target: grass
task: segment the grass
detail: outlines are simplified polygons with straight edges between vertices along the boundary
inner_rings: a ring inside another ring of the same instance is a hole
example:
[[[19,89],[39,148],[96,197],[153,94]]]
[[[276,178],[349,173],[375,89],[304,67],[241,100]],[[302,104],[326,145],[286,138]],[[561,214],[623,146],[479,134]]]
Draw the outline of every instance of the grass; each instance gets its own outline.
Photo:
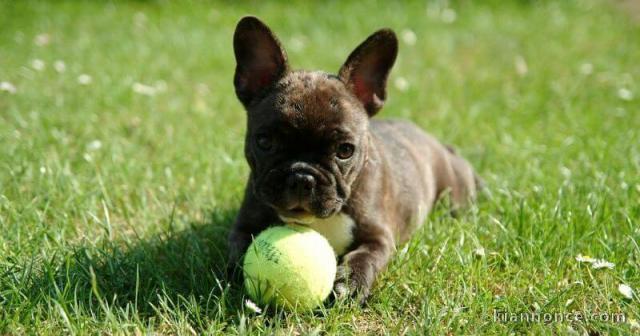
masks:
[[[628,11],[605,1],[514,1],[398,4],[372,1],[317,4],[302,2],[205,2],[131,1],[96,2],[80,1],[53,2],[0,0],[0,82],[12,83],[16,93],[0,93],[0,334],[219,334],[420,334],[557,333],[624,334],[636,332],[633,319],[640,320],[640,173],[640,25]],[[248,171],[241,151],[246,117],[231,88],[234,62],[230,40],[237,20],[248,12],[261,16],[282,39],[294,67],[336,71],[351,50],[371,32],[384,25],[396,29],[402,38],[400,55],[390,80],[389,100],[380,117],[407,117],[447,142],[455,144],[486,180],[489,192],[466,214],[454,220],[439,207],[412,241],[402,248],[378,280],[366,308],[341,304],[311,313],[253,312],[244,307],[242,290],[224,281],[225,236],[239,205]],[[544,312],[625,313],[626,323],[603,321],[537,323],[493,321],[494,310],[509,312]],[[574,258],[581,253],[615,263],[614,269],[597,269]],[[626,300],[617,289],[623,283],[635,289],[635,297]],[[84,86],[77,80],[83,73],[92,79]],[[65,62],[65,72],[56,71],[55,61]]]

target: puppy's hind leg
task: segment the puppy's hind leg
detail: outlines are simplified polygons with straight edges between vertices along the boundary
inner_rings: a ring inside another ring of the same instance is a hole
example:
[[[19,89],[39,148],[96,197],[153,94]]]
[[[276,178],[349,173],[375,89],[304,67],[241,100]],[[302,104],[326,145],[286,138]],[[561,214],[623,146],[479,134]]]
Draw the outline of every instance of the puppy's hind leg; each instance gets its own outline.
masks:
[[[448,152],[447,155],[452,174],[450,184],[450,189],[453,212],[467,205],[476,199],[478,191],[484,184],[478,175],[474,171],[469,162],[455,152],[455,151],[451,146],[447,145],[446,147]]]

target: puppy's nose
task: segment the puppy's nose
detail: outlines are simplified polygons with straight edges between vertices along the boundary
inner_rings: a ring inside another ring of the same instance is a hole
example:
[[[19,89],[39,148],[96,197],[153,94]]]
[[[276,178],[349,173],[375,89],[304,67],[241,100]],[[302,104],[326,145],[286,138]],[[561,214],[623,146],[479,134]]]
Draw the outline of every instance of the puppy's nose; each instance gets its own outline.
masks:
[[[286,184],[289,191],[294,193],[300,196],[304,196],[309,195],[314,188],[316,183],[315,179],[312,175],[305,173],[293,173],[287,177]]]

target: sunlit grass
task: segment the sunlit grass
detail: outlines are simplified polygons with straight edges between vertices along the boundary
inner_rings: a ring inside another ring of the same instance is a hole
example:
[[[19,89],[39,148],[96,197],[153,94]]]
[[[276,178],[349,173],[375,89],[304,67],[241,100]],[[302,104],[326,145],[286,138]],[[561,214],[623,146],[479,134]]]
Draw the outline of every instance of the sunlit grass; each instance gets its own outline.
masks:
[[[326,2],[216,3],[189,2],[64,2],[0,1],[0,152],[0,333],[84,334],[154,332],[165,334],[236,333],[433,333],[437,334],[591,332],[629,333],[639,319],[640,209],[640,28],[633,15],[600,1],[445,3]],[[379,279],[366,308],[341,303],[309,315],[268,311],[258,314],[245,307],[242,291],[224,281],[225,237],[239,204],[248,170],[242,154],[245,117],[231,87],[234,65],[231,38],[236,21],[244,14],[260,15],[282,39],[293,67],[336,71],[352,49],[370,33],[384,25],[395,29],[401,38],[400,55],[389,82],[389,100],[380,117],[407,117],[460,150],[473,163],[488,184],[488,192],[470,212],[454,220],[439,207],[413,241],[403,247]],[[624,312],[628,322],[493,323],[494,310],[513,312]],[[581,254],[616,264],[611,270],[575,260]],[[636,291],[629,300],[618,289],[622,283]]]

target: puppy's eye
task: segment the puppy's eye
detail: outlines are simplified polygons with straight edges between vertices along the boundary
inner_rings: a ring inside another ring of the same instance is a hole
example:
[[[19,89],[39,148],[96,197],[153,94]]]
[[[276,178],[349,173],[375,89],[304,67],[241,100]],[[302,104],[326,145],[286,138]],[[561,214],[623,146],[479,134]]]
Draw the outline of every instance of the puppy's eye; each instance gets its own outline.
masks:
[[[337,147],[336,154],[337,157],[344,160],[350,158],[353,154],[355,150],[355,146],[353,144],[347,143],[342,143]]]
[[[274,141],[272,137],[267,135],[259,135],[257,138],[256,142],[259,148],[264,151],[270,151],[274,146]]]

